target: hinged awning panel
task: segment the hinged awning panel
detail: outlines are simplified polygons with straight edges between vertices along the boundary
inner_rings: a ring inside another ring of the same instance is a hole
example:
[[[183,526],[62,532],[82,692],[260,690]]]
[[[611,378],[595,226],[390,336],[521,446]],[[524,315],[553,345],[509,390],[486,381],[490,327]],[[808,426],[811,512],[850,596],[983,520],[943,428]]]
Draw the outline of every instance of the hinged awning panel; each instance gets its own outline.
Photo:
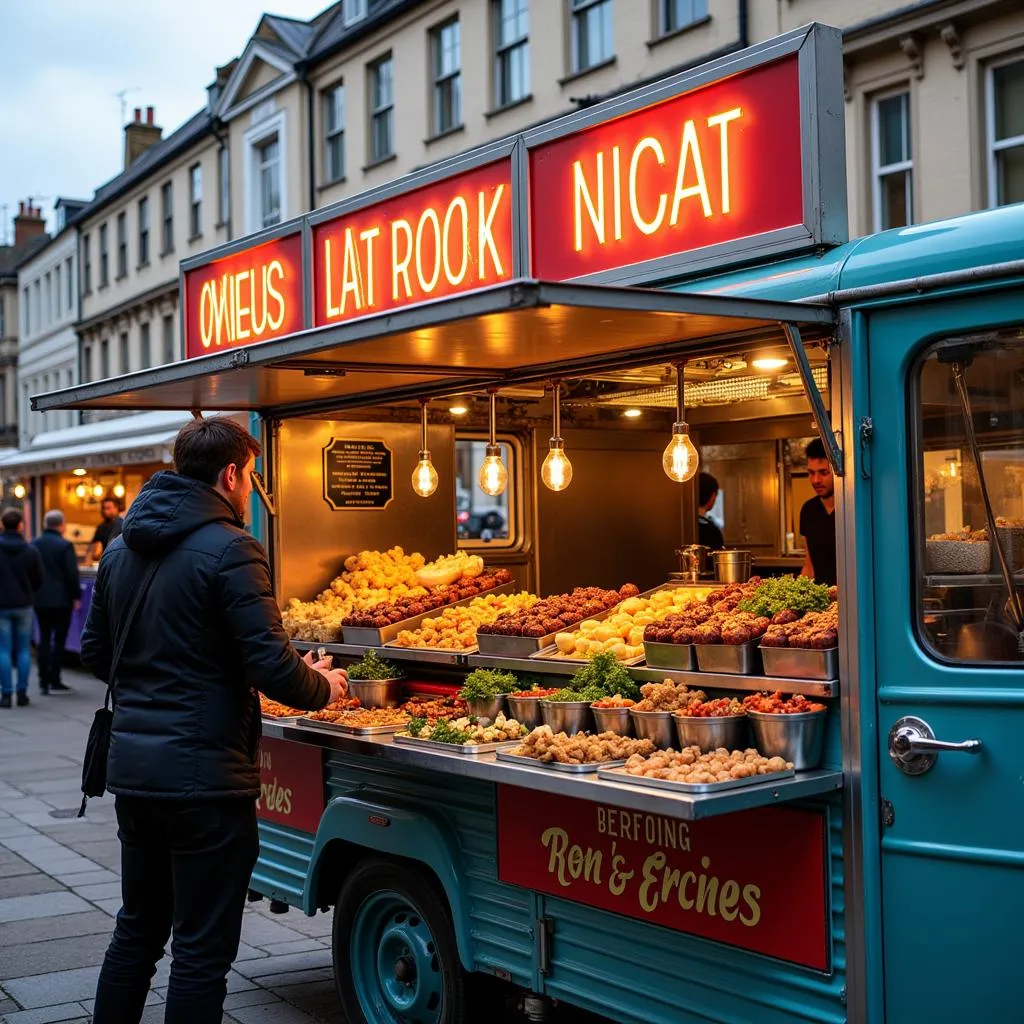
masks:
[[[364,406],[402,398],[503,385],[593,369],[707,352],[731,341],[784,341],[782,323],[796,323],[807,340],[832,334],[834,316],[828,307],[638,289],[519,281],[491,289],[229,351],[32,398],[35,410],[68,408],[254,410],[284,414],[334,407]]]

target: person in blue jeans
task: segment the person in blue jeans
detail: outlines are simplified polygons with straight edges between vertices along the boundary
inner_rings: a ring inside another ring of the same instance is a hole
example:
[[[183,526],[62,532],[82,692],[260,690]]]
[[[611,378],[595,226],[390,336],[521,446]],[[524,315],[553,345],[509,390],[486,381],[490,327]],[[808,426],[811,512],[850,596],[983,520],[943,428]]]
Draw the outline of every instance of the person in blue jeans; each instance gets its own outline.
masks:
[[[18,508],[6,508],[0,516],[3,531],[0,535],[0,710],[12,707],[12,660],[17,668],[17,705],[21,707],[29,705],[28,687],[31,664],[30,646],[33,617],[33,603],[35,592],[42,587],[45,579],[42,560],[38,552],[27,543],[24,537],[24,522],[22,513]]]

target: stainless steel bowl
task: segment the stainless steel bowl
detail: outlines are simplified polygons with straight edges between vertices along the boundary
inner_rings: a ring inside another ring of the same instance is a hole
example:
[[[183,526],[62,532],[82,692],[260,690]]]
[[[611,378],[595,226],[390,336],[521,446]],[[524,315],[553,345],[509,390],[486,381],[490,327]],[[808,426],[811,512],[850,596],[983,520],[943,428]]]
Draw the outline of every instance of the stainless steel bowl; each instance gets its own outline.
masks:
[[[397,707],[401,702],[400,693],[401,681],[397,679],[389,680],[357,680],[349,679],[348,683],[350,696],[358,698],[362,707]]]
[[[591,714],[590,701],[550,701],[542,698],[540,705],[543,723],[551,728],[554,733],[564,732],[569,735],[580,732],[587,731],[591,725]]]
[[[704,717],[682,716],[677,713],[673,716],[678,737],[681,747],[698,746],[703,753],[725,747],[729,751],[746,748],[748,729],[745,715]]]
[[[752,557],[750,551],[742,550],[721,550],[713,553],[712,558],[714,562],[716,576],[719,581],[725,583],[743,583],[748,581],[751,575]]]
[[[629,712],[636,735],[639,739],[650,739],[657,747],[666,749],[675,747],[675,737],[672,723],[673,713],[669,711],[637,711],[630,707]]]
[[[816,768],[820,762],[823,751],[827,711],[792,714],[771,714],[748,711],[747,716],[750,722],[755,745],[762,754],[769,757],[779,756],[792,763],[797,771]]]
[[[597,733],[612,732],[622,736],[629,736],[633,732],[629,715],[629,709],[624,707],[600,708],[590,705],[595,720]]]
[[[499,695],[493,698],[472,700],[467,701],[469,715],[494,721],[498,714],[504,712],[506,699],[504,695]]]
[[[541,722],[540,697],[522,697],[506,696],[512,717],[521,724],[530,729],[537,727]]]

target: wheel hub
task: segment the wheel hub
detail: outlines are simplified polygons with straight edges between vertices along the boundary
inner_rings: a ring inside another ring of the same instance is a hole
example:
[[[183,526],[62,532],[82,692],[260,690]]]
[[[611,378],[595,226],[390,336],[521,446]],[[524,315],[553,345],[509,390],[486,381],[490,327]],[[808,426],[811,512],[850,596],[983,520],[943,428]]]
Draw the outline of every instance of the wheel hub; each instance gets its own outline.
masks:
[[[408,956],[403,956],[396,961],[394,969],[394,976],[400,982],[406,985],[413,985],[416,975],[416,964],[412,957]]]

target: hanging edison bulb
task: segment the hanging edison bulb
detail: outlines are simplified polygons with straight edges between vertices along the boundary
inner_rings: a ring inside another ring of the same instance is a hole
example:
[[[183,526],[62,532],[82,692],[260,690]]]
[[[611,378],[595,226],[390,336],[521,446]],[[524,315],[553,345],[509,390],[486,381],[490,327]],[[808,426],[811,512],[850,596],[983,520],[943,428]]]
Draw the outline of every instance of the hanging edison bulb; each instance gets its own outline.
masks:
[[[670,478],[678,482],[686,482],[695,476],[699,467],[699,458],[698,453],[689,436],[689,429],[684,417],[684,392],[683,369],[684,363],[676,363],[677,377],[677,412],[676,421],[673,425],[673,435],[663,454],[663,469]]]
[[[84,499],[86,497],[87,491],[86,485],[83,483],[79,483],[75,488],[75,492],[76,496],[80,499]]]
[[[566,489],[572,480],[573,469],[570,461],[566,455],[564,442],[560,435],[560,382],[556,381],[553,384],[553,435],[549,441],[549,451],[543,462],[541,469],[542,482],[550,489],[557,492]]]
[[[415,493],[422,497],[429,497],[437,490],[439,479],[437,472],[431,461],[431,455],[427,445],[427,414],[426,401],[421,401],[421,448],[418,454],[418,461],[412,473],[412,486]]]
[[[104,493],[104,487],[98,483],[93,486],[92,491],[93,495],[97,498],[101,498]]]
[[[19,500],[24,499],[27,493],[27,490],[24,484],[19,482],[20,483],[15,484],[13,490],[14,497]]]
[[[120,499],[124,497],[126,492],[125,486],[121,483],[116,483],[113,488],[113,492],[114,496]]]
[[[485,450],[485,457],[478,475],[478,482],[481,489],[490,496],[496,496],[501,494],[506,490],[508,479],[508,473],[501,457],[501,448],[496,441],[496,391],[490,391],[490,425],[489,442]]]

